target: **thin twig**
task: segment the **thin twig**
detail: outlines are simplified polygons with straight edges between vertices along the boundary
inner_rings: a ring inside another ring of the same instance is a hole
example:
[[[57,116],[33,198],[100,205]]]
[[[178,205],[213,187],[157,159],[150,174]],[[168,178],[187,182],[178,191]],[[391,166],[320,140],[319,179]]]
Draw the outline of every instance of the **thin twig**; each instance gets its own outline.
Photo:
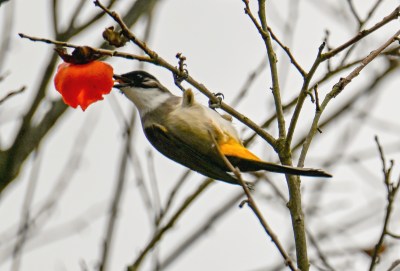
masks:
[[[73,10],[70,14],[71,14],[71,17],[67,26],[65,29],[65,31],[70,31],[76,27],[76,22],[79,17],[84,9],[84,6],[85,2],[89,2],[85,0],[79,0],[79,1],[75,6]],[[96,14],[91,18],[87,18],[89,22],[95,18],[102,15],[103,14]],[[84,28],[86,27],[84,26],[88,23],[85,23],[80,26]],[[60,35],[56,35],[57,38]],[[116,1],[112,1],[110,2],[114,2]]]
[[[307,231],[308,237],[310,241],[311,245],[313,245],[316,251],[319,258],[323,264],[326,269],[330,271],[335,271],[335,270],[332,265],[328,262],[328,260],[326,256],[323,252],[318,243],[319,240],[308,230]]]
[[[146,208],[146,212],[145,212],[148,216],[150,223],[153,223],[153,219],[152,212],[153,208],[151,200],[150,194],[144,180],[144,176],[143,169],[141,162],[140,156],[136,153],[135,148],[131,148],[130,153],[129,160],[131,164],[132,170],[135,174],[135,179],[136,185],[138,189],[140,197],[143,202],[144,208]],[[111,107],[113,110],[116,120],[120,121],[123,125],[123,129],[129,126],[129,121],[124,118],[121,119],[121,116],[125,116],[122,110],[118,105],[113,96],[110,96],[109,99],[111,103]]]
[[[0,100],[0,105],[13,96],[19,94],[23,92],[26,88],[25,86],[22,86],[20,89],[9,92],[6,96],[1,99]]]
[[[373,271],[376,267],[379,262],[378,258],[382,247],[384,244],[384,240],[389,231],[388,226],[389,228],[389,223],[393,209],[393,205],[395,200],[396,195],[400,187],[400,176],[396,183],[394,183],[390,180],[391,176],[390,177],[391,173],[394,163],[392,160],[389,167],[385,164],[387,164],[384,152],[382,147],[377,136],[375,136],[375,140],[377,145],[382,165],[383,181],[387,191],[387,205],[383,224],[381,233],[378,241],[373,251],[370,264],[369,271]]]
[[[314,136],[318,129],[318,123],[322,113],[331,100],[341,93],[341,92],[354,78],[358,76],[361,71],[373,60],[386,48],[394,42],[400,34],[400,29],[389,39],[385,43],[375,50],[371,52],[368,56],[363,59],[360,65],[355,68],[349,75],[344,78],[341,78],[338,83],[333,86],[331,91],[326,95],[323,101],[320,106],[320,110],[316,112],[312,125],[308,134],[303,144],[303,147],[299,158],[298,165],[300,167],[304,166],[305,158]]]
[[[268,27],[268,30],[271,35],[271,36],[286,53],[289,58],[291,62],[302,76],[305,77],[307,74],[294,57],[289,48],[282,43],[274,33],[270,27]]]
[[[72,15],[69,21],[69,22],[65,28],[64,32],[59,33],[59,35],[55,38],[64,39],[66,35],[67,36],[74,36],[78,34],[86,29],[95,23],[104,16],[104,13],[102,12],[97,13],[90,17],[89,16],[85,16],[85,21],[77,25],[78,18],[81,14],[83,10],[84,10],[83,5],[89,1],[84,0],[80,0],[80,2],[76,5],[74,9],[71,13]],[[108,8],[112,8],[117,1],[115,0],[110,0],[108,3]],[[131,8],[134,8],[139,1],[137,1],[131,5]],[[145,0],[149,2],[151,1],[147,0]],[[142,14],[140,10],[139,12],[141,14]]]
[[[267,52],[269,63],[270,71],[272,82],[272,92],[274,99],[275,108],[277,116],[278,128],[279,132],[279,136],[282,140],[286,136],[285,119],[284,120],[283,110],[280,92],[279,77],[278,78],[277,61],[278,61],[274,50],[272,44],[272,40],[270,34],[268,30],[268,26],[266,18],[266,6],[265,0],[259,0],[259,12],[258,10],[260,22],[260,24],[257,20],[251,11],[248,0],[243,0],[245,7],[245,12],[249,17],[259,32],[264,42]]]
[[[148,151],[147,157],[148,173],[150,184],[150,188],[152,193],[153,205],[152,203],[153,209],[152,211],[153,215],[153,225],[155,230],[156,230],[158,226],[160,221],[161,213],[163,213],[163,211],[161,207],[161,198],[159,190],[157,178],[155,173],[156,173],[153,156],[151,151]]]
[[[286,144],[286,149],[290,149],[294,132],[296,127],[299,116],[308,92],[311,79],[319,66],[322,62],[331,58],[350,46],[355,43],[364,38],[375,31],[379,29],[393,20],[399,17],[400,6],[398,6],[393,12],[384,18],[374,26],[368,29],[361,31],[354,37],[348,41],[334,49],[330,50],[326,53],[323,53],[326,44],[324,42],[319,48],[318,53],[316,58],[312,66],[304,79],[303,85],[300,91],[296,107],[292,116],[288,131],[288,134]]]
[[[41,163],[41,157],[38,155],[40,150],[36,149],[34,153],[35,162],[32,170],[24,200],[21,221],[19,226],[18,235],[18,239],[15,245],[13,252],[13,259],[11,271],[17,271],[20,269],[21,261],[22,254],[24,245],[28,238],[31,224],[30,225],[31,219],[31,208],[37,183],[39,179],[39,171]]]
[[[59,30],[58,25],[59,21],[58,14],[58,0],[52,0],[51,3],[51,8],[52,22],[52,26],[54,34],[56,37],[59,35]],[[72,13],[74,14],[76,13]],[[73,15],[75,16],[77,15]]]
[[[360,17],[355,9],[353,2],[353,0],[347,0],[347,2],[349,6],[350,10],[354,17],[357,21],[360,26],[362,23],[362,21]]]
[[[171,208],[173,202],[175,201],[176,197],[177,194],[179,190],[188,179],[188,178],[193,171],[192,171],[188,169],[184,171],[182,175],[175,184],[172,190],[167,194],[169,195],[165,205],[162,209],[160,215],[159,220],[162,220]]]
[[[257,66],[248,76],[244,83],[237,93],[236,97],[232,100],[232,106],[236,106],[241,102],[248,92],[250,88],[257,78],[264,70],[266,66],[266,59],[263,59]]]
[[[372,17],[372,16],[375,12],[381,3],[383,3],[383,1],[381,0],[377,0],[373,6],[372,6],[367,15],[365,19],[361,19],[361,18],[357,16],[355,10],[354,11],[351,9],[355,9],[355,7],[352,7],[353,3],[352,2],[352,0],[347,0],[350,1],[351,1],[350,6],[351,4],[350,8],[356,19],[358,22],[358,31],[361,31],[362,29],[366,24]],[[357,47],[358,43],[355,43],[346,51],[340,62],[339,66],[343,66],[351,54],[355,49]]]
[[[0,31],[1,35],[0,48],[0,74],[3,70],[3,66],[6,61],[7,55],[11,55],[10,50],[11,43],[12,39],[10,35],[13,33],[14,29],[13,30],[16,17],[14,13],[15,13],[15,9],[16,3],[12,0],[6,7],[2,9],[2,23],[1,21],[2,26]],[[0,5],[1,7],[1,2]]]
[[[29,241],[24,249],[25,252],[32,252],[36,251],[40,248],[67,238],[77,234],[77,232],[82,232],[86,228],[92,226],[96,221],[101,219],[104,215],[105,205],[102,203],[98,203],[88,208],[84,211],[79,213],[73,218],[67,221],[57,225],[46,227],[46,230],[39,235],[32,236],[33,232],[33,228],[37,231],[43,230],[44,226],[42,225],[36,225],[34,222],[36,221],[30,221],[30,225],[31,230],[29,232]],[[4,253],[0,254],[0,262],[4,262],[10,259],[9,252]],[[36,227],[31,227],[34,225]]]
[[[235,204],[237,205],[238,201],[243,197],[243,193],[240,192],[230,198],[229,200],[222,204],[219,204],[215,209],[211,210],[210,216],[204,220],[202,220],[200,225],[197,225],[197,228],[190,234],[186,236],[181,243],[174,248],[168,251],[169,254],[165,256],[164,261],[160,265],[160,270],[166,270],[174,261],[191,247],[206,233],[210,230],[213,225],[214,225],[225,216],[229,214],[229,212]]]
[[[321,62],[321,56],[326,44],[323,43],[319,46],[317,55],[313,64],[309,71],[307,72],[307,76],[303,78],[303,84],[298,97],[297,96],[296,105],[294,111],[291,118],[288,130],[287,137],[285,144],[285,148],[290,151],[291,145],[296,127],[301,113],[304,102],[309,92],[309,87],[311,80],[315,73]]]
[[[111,201],[105,237],[103,244],[101,255],[101,259],[99,269],[101,271],[107,270],[107,265],[109,258],[109,253],[111,250],[111,245],[114,237],[115,231],[115,226],[117,221],[117,217],[119,212],[119,206],[121,201],[122,195],[126,181],[126,170],[128,163],[130,155],[131,144],[132,138],[132,128],[134,127],[136,116],[136,110],[133,110],[130,117],[129,126],[126,127],[125,136],[119,168],[117,180],[115,189],[113,197]]]
[[[88,46],[94,53],[99,54],[104,56],[115,57],[120,57],[128,59],[132,59],[145,62],[153,63],[153,61],[148,57],[132,54],[117,51],[104,49],[96,48],[95,48]],[[57,46],[72,48],[77,48],[82,46],[78,45],[77,45],[66,42],[51,40],[52,39],[41,38],[30,36],[22,33],[18,33],[21,38],[25,38],[35,42],[43,42],[49,44],[53,44]]]
[[[322,59],[323,61],[332,57],[336,55],[350,46],[354,44],[360,40],[364,38],[370,34],[384,26],[390,22],[397,19],[400,15],[400,6],[397,6],[388,16],[384,17],[381,21],[377,23],[372,27],[368,29],[360,31],[358,34],[351,39],[339,46],[334,49],[327,52],[322,55]]]
[[[396,267],[400,266],[400,259],[396,260],[391,264],[391,265],[387,271],[395,271],[396,269]]]
[[[284,260],[286,265],[293,271],[298,270],[288,254],[281,243],[278,237],[269,225],[263,216],[254,199],[248,186],[244,180],[243,180],[239,169],[234,167],[225,155],[221,151],[215,138],[210,134],[210,136],[214,143],[214,147],[222,160],[223,160],[225,164],[229,169],[235,176],[239,182],[242,187],[247,198],[246,202],[257,218],[267,234],[275,245],[280,253]]]
[[[400,234],[395,234],[391,232],[387,232],[387,235],[391,237],[396,239],[400,239]]]
[[[376,76],[371,79],[371,84],[367,85],[367,87],[362,87],[359,91],[352,93],[348,100],[332,113],[328,116],[323,121],[318,124],[318,127],[322,129],[322,128],[326,127],[331,124],[336,120],[344,116],[353,109],[357,101],[363,97],[370,95],[375,90],[379,87],[383,80],[383,79],[388,77],[392,73],[398,69],[399,63],[389,62],[387,67],[381,72]],[[375,154],[372,152],[368,152],[368,154],[362,153],[355,154],[350,158],[342,162],[351,162],[352,157],[375,157]],[[305,139],[307,138],[307,134],[299,139],[294,145],[291,149],[295,150],[299,149],[304,143]],[[339,160],[333,157],[332,162]],[[330,167],[331,163],[326,163],[325,164]]]
[[[46,222],[48,222],[51,214],[53,214],[56,207],[59,202],[66,193],[67,185],[71,185],[74,175],[79,172],[79,167],[82,157],[82,155],[92,134],[87,131],[92,131],[97,120],[92,118],[87,118],[73,141],[81,148],[72,148],[64,167],[56,180],[54,180],[54,187],[50,189],[45,201],[39,207],[36,212],[30,214],[29,219],[24,229],[27,240],[31,240],[37,232],[45,226]],[[9,259],[11,255],[6,255],[4,258],[0,256],[0,262],[5,259]],[[17,232],[18,237],[22,232]],[[0,244],[4,242],[4,240],[0,240]],[[15,225],[13,228],[17,228]]]
[[[400,34],[400,30],[399,29],[396,33],[381,46],[375,50],[371,52],[368,56],[361,61],[361,64],[354,69],[347,77],[343,78],[341,78],[339,82],[335,84],[330,95],[334,95],[332,96],[335,97],[345,88],[347,84],[351,82],[351,80],[358,76],[359,74],[365,67],[367,65],[380,54],[381,54],[384,49],[385,49],[398,39],[398,38]]]
[[[172,216],[168,222],[163,226],[159,228],[157,232],[155,232],[151,239],[148,243],[143,249],[136,259],[133,264],[128,267],[127,270],[130,271],[138,270],[144,259],[147,255],[161,239],[175,224],[184,212],[192,205],[193,201],[199,197],[204,192],[206,188],[215,181],[211,179],[207,179],[190,195],[189,195],[178,209]]]

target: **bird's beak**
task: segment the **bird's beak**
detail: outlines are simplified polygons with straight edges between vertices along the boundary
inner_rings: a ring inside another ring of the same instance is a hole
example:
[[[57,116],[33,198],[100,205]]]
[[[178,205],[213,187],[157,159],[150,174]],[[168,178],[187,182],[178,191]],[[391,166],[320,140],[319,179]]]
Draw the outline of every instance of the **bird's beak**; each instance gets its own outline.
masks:
[[[126,78],[123,77],[119,75],[114,74],[113,77],[117,83],[118,84],[114,84],[114,88],[120,89],[124,87],[129,86],[129,83],[126,82]]]

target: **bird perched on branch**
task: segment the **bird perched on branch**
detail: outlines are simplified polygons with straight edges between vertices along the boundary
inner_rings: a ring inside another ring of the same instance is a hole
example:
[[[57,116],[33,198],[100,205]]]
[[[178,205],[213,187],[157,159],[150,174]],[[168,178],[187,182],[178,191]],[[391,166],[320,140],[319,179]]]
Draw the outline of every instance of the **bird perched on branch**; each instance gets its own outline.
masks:
[[[331,175],[319,169],[291,167],[263,161],[243,146],[236,130],[230,121],[220,115],[217,111],[196,102],[193,93],[190,89],[185,91],[182,97],[175,96],[152,75],[144,71],[134,71],[120,75],[113,75],[118,83],[114,87],[120,89],[127,98],[134,103],[140,114],[143,130],[150,143],[160,152],[169,158],[191,169],[211,178],[234,184],[239,184],[238,180],[231,172],[222,155],[226,157],[233,166],[239,168],[241,172],[247,172],[263,170],[279,173],[316,177],[331,177]]]

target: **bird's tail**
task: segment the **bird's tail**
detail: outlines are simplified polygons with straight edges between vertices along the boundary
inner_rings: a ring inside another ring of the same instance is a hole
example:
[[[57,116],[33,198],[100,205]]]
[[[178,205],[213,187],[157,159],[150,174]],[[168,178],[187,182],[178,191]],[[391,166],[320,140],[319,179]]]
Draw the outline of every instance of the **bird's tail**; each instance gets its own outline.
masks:
[[[285,174],[296,175],[315,177],[332,177],[332,175],[320,169],[307,168],[303,168],[281,165],[264,161],[258,161],[250,159],[246,159],[234,157],[227,157],[235,167],[236,165],[242,172],[255,171],[264,170],[272,172]]]

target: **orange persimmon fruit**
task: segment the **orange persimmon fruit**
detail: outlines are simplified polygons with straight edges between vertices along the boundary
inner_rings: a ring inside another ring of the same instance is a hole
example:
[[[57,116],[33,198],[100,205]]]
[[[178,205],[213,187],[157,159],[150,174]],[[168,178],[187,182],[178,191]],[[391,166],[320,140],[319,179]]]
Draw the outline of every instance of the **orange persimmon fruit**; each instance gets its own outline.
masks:
[[[90,104],[103,99],[103,96],[110,93],[114,83],[113,78],[113,69],[109,64],[96,60],[83,64],[74,64],[65,62],[59,65],[54,80],[56,90],[61,94],[63,99],[66,104],[74,108],[81,107],[84,112]]]

